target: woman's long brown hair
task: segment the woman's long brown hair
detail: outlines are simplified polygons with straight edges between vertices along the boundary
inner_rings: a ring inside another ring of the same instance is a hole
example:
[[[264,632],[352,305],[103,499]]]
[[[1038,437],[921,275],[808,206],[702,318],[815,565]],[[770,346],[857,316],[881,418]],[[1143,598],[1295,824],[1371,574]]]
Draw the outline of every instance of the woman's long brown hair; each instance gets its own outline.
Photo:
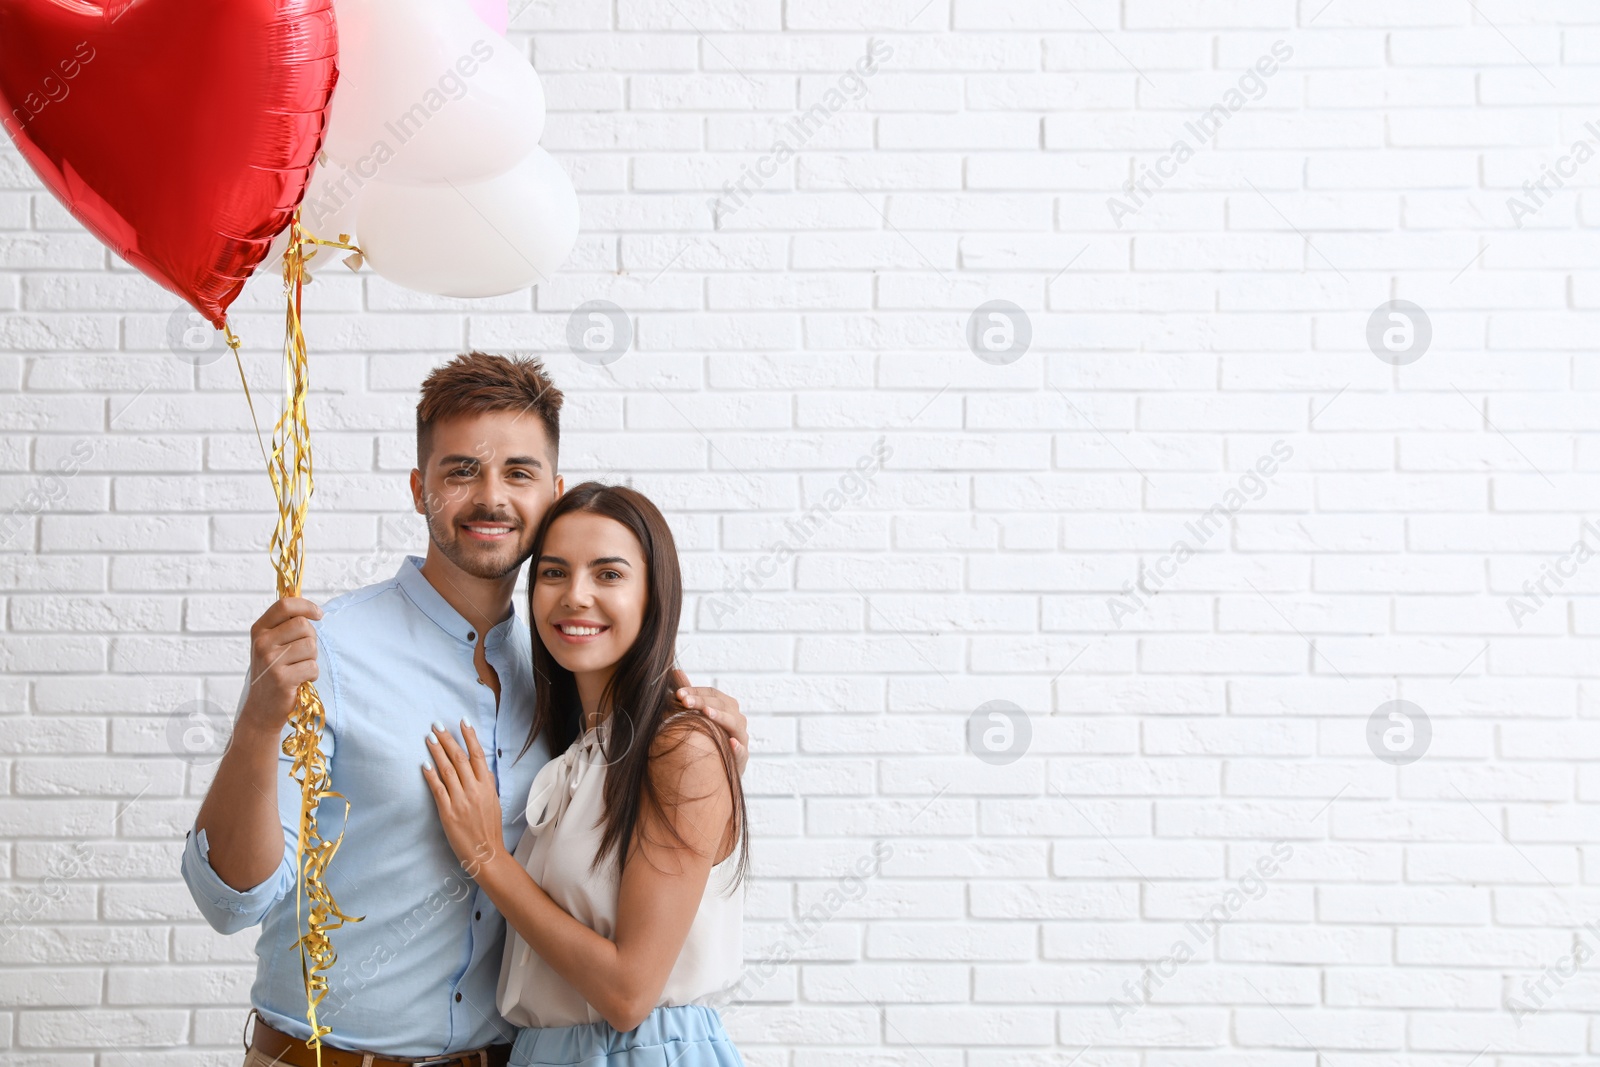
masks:
[[[613,519],[630,530],[644,549],[647,597],[639,636],[618,662],[601,698],[602,708],[610,706],[604,751],[607,772],[603,794],[603,835],[591,872],[611,851],[618,851],[618,881],[630,849],[618,849],[620,842],[633,842],[644,804],[649,803],[658,821],[669,828],[679,847],[687,846],[666,812],[687,798],[662,794],[648,770],[653,750],[662,756],[682,744],[688,731],[699,730],[715,741],[732,794],[735,846],[741,854],[730,890],[747,875],[749,834],[740,777],[729,742],[721,729],[699,712],[673,712],[671,697],[676,638],[683,600],[681,574],[674,540],[664,517],[650,500],[630,487],[587,481],[563,493],[547,511],[535,535],[530,562],[529,607],[535,698],[533,724],[518,758],[544,733],[552,758],[562,755],[581,735],[582,708],[573,674],[557,662],[538,634],[532,607],[544,547],[553,522],[565,515],[583,511]],[[658,751],[659,738],[677,742]]]

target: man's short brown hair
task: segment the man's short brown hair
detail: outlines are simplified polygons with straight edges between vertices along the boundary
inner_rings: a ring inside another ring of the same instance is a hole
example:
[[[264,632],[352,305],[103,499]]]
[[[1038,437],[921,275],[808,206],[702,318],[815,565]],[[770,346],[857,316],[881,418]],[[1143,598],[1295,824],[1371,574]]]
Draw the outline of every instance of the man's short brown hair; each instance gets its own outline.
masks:
[[[493,355],[474,350],[434,369],[423,381],[417,409],[417,469],[424,469],[431,447],[431,430],[438,421],[495,411],[516,410],[535,416],[547,434],[553,469],[559,445],[559,417],[564,398],[562,392],[554,386],[539,359]]]

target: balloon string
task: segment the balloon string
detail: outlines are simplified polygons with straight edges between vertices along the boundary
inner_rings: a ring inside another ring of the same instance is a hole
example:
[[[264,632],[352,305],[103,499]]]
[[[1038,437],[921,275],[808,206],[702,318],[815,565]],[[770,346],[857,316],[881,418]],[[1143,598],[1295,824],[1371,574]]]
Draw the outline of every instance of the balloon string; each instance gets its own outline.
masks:
[[[258,419],[254,408],[248,383],[240,357],[241,341],[233,333],[229,324],[225,321],[223,327],[225,339],[234,356],[258,441],[264,463],[270,471],[271,463],[267,456]]]
[[[333,1030],[317,1023],[316,1008],[328,992],[327,972],[337,958],[327,932],[366,917],[349,917],[338,908],[323,876],[344,838],[343,828],[332,842],[322,838],[315,813],[324,797],[344,799],[346,824],[350,806],[343,794],[333,790],[320,740],[325,727],[325,710],[312,682],[303,682],[297,689],[295,707],[288,720],[292,729],[280,749],[293,760],[290,777],[302,787],[297,839],[297,928],[305,931],[298,940],[311,1034],[305,1045],[317,1051],[317,1065],[321,1067],[322,1036]],[[301,321],[302,287],[308,276],[305,267],[307,246],[320,245],[360,251],[345,240],[328,242],[303,231],[298,206],[290,224],[290,241],[283,255],[286,308],[284,356],[286,379],[270,457],[262,449],[277,498],[278,518],[270,547],[279,598],[300,595],[304,561],[304,528],[307,509],[314,487],[310,434],[305,408],[309,391],[308,352]],[[224,337],[234,353],[260,443],[262,435],[239,356],[240,341],[225,322]],[[309,902],[309,917],[303,914],[302,901]]]

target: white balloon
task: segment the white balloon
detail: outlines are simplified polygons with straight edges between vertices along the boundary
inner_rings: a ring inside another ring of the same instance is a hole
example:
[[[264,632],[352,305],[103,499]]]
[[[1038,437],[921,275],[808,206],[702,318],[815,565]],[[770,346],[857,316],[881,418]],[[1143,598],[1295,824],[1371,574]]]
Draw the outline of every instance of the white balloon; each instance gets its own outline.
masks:
[[[544,149],[536,147],[512,170],[483,182],[433,186],[409,185],[379,180],[368,183],[361,199],[357,226],[367,263],[381,276],[410,289],[453,297],[486,297],[512,292],[545,281],[562,265],[576,242],[579,226],[577,196],[567,173]]]
[[[484,179],[510,170],[536,146],[544,126],[545,103],[538,77],[524,56],[504,39],[488,29],[466,0],[336,0],[340,72],[332,101],[329,129],[324,148],[329,156],[368,180],[419,183]]]
[[[301,225],[308,232],[323,239],[337,240],[340,233],[355,235],[360,200],[363,189],[367,183],[358,175],[330,159],[327,163],[314,169],[301,205]]]

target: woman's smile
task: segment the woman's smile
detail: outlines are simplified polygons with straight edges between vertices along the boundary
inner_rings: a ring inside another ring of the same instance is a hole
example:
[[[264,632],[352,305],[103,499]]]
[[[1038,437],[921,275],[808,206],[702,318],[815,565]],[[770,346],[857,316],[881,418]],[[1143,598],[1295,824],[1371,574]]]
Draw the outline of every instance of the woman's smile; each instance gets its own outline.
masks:
[[[553,627],[557,635],[565,642],[571,644],[583,644],[592,642],[598,639],[610,630],[610,626],[588,620],[563,620],[554,623]]]

